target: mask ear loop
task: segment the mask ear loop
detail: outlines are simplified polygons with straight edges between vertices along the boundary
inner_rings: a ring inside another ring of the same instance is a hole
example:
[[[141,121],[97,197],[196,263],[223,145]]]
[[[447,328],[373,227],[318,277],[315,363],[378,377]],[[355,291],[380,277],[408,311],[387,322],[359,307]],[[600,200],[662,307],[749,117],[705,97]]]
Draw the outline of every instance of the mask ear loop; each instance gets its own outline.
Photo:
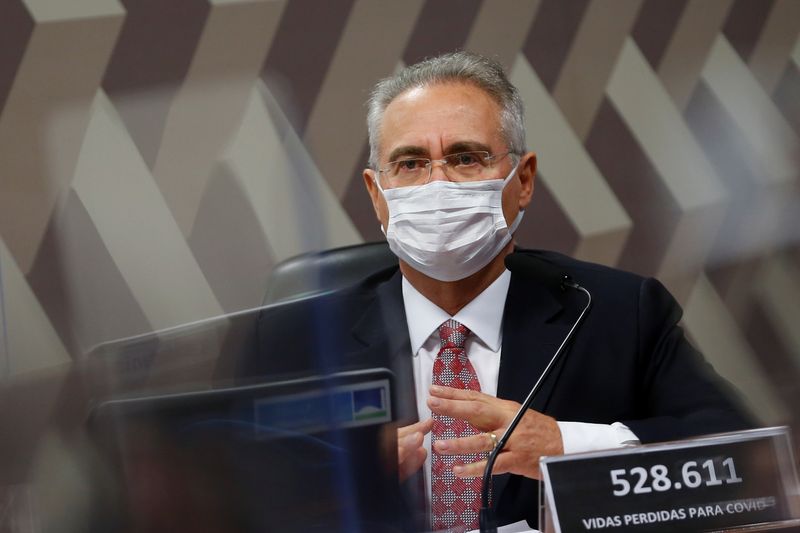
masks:
[[[384,191],[384,190],[380,184],[380,170],[376,169],[374,170],[373,179],[374,181],[379,190],[383,195]]]
[[[508,229],[508,233],[510,234],[513,240],[513,235],[518,228],[522,220],[525,211],[524,209],[520,209],[517,215],[511,225]]]
[[[503,189],[507,185],[518,170],[521,159],[517,154],[511,153],[510,156],[514,162],[514,165],[512,169],[505,179],[504,178]]]
[[[520,209],[514,220],[511,225],[507,225],[507,229],[508,241],[507,240],[503,246],[514,239],[514,234],[520,225],[524,215],[525,209]],[[504,190],[507,185],[511,180],[514,176],[518,169],[519,163],[518,161],[509,174],[504,180],[502,190]],[[503,219],[505,222],[505,218],[503,215]]]
[[[521,208],[518,213],[511,225],[508,228],[508,233],[511,237],[511,240],[513,240],[513,235],[518,228],[521,222],[524,215],[525,209]],[[519,165],[521,161],[521,157],[516,154],[510,154],[512,158],[515,158],[516,160],[514,167],[504,181],[503,188],[504,189],[517,172]]]
[[[386,201],[385,193],[384,189],[380,186],[380,169],[374,169],[373,180],[378,189],[382,193],[380,194],[384,197],[384,201]],[[387,237],[387,229],[384,228],[382,223],[379,223],[379,227],[384,237]],[[387,204],[387,212],[388,210],[388,201]],[[387,227],[388,225],[388,219],[387,221]]]

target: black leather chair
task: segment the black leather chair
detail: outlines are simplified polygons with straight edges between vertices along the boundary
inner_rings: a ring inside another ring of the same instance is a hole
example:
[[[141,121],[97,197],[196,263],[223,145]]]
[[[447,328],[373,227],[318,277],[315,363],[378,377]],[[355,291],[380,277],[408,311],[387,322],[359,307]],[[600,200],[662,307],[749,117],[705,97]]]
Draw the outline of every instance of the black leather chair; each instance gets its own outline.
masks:
[[[397,264],[397,258],[391,251],[385,241],[380,241],[303,254],[286,260],[274,267],[269,280],[264,301],[265,305],[337,290],[354,284],[380,270]]]

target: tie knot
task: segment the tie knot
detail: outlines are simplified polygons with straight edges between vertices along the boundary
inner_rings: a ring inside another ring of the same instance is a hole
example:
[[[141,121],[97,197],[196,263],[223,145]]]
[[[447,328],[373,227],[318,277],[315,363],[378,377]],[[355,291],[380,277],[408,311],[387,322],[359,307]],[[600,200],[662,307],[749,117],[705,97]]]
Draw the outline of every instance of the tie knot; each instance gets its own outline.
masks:
[[[442,347],[446,346],[463,349],[465,344],[466,339],[470,333],[470,330],[462,324],[452,319],[446,321],[439,326],[439,333]]]

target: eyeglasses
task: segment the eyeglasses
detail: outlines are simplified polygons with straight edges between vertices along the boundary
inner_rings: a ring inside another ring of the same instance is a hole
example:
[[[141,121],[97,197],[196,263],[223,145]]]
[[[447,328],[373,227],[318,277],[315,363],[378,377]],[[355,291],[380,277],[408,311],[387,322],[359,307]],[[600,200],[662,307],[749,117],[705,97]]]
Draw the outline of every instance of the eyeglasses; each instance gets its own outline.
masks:
[[[451,181],[459,182],[476,181],[495,178],[492,172],[495,163],[508,155],[516,155],[511,152],[493,155],[486,151],[471,151],[448,155],[441,159],[435,160],[424,158],[404,157],[388,163],[386,167],[378,169],[379,174],[385,179],[384,186],[395,188],[423,185],[429,182],[431,177],[434,163],[441,163],[445,173]]]

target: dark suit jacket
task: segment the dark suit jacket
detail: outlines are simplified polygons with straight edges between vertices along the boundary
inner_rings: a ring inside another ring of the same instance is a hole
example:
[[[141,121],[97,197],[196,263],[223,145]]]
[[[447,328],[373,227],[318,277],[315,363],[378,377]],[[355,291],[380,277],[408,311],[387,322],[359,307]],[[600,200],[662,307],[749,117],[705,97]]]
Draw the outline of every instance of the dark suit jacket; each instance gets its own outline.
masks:
[[[688,342],[678,324],[682,311],[659,281],[576,260],[553,252],[519,251],[548,261],[590,291],[594,301],[586,319],[533,403],[533,408],[559,420],[599,423],[623,422],[645,443],[753,427],[734,400],[728,388]],[[293,302],[263,311],[259,319],[259,356],[247,363],[247,376],[271,376],[334,371],[349,368],[385,366],[395,371],[398,413],[403,423],[417,420],[410,347],[401,290],[401,277],[396,267],[375,274],[357,286],[318,297]],[[512,276],[504,312],[502,349],[497,396],[521,403],[584,306],[585,296],[575,290],[553,295],[537,280],[516,271]],[[538,481],[517,476],[501,475],[493,478],[497,515],[501,524],[526,519],[535,527],[538,513]]]

